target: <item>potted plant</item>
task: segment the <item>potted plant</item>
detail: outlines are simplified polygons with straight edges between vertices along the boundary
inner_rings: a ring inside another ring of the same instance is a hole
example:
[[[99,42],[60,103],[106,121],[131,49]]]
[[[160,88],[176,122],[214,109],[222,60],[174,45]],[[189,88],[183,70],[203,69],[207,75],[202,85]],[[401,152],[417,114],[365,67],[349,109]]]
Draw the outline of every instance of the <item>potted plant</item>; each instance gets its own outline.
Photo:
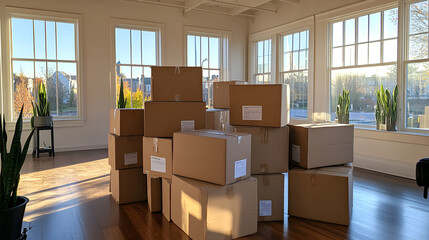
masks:
[[[349,124],[349,120],[350,100],[350,93],[343,88],[342,94],[339,95],[338,103],[336,109],[336,114],[338,122],[338,123],[343,124]]]
[[[127,99],[124,96],[124,94],[123,81],[121,77],[121,83],[120,88],[119,97],[117,105],[119,105],[116,107],[121,108],[126,108]]]
[[[397,103],[398,89],[397,84],[392,93],[387,89],[385,89],[382,84],[381,87],[376,92],[377,99],[376,112],[375,112],[377,124],[377,129],[384,129],[388,131],[396,131],[397,111]]]
[[[52,116],[50,116],[50,104],[48,100],[47,99],[46,89],[44,84],[40,83],[38,87],[38,92],[36,104],[32,102],[33,108],[33,116],[31,120],[33,126],[36,127],[43,127],[47,126],[47,127],[51,126],[52,122]]]
[[[7,135],[6,130],[5,119],[3,116],[3,123],[0,122],[0,146],[1,162],[0,185],[0,229],[1,239],[9,240],[15,240],[20,238],[23,218],[26,205],[29,201],[28,198],[21,196],[17,196],[17,191],[20,178],[20,171],[25,160],[34,129],[30,133],[22,149],[21,148],[21,139],[23,122],[22,118],[23,106],[16,124],[14,134],[9,152],[7,152]]]

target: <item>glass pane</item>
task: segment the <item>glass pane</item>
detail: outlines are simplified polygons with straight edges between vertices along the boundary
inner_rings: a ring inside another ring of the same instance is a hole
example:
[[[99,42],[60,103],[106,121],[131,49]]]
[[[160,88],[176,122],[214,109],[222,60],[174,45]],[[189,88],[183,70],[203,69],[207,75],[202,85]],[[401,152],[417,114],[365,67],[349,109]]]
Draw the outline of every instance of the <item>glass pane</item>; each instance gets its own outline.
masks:
[[[132,88],[131,79],[131,67],[127,66],[117,66],[116,70],[117,72],[116,78],[117,80],[116,95],[118,101],[121,80],[123,81],[124,91],[124,97],[126,100],[126,104],[125,108],[131,108],[131,92]]]
[[[263,76],[261,75],[256,75],[256,83],[259,84],[263,84]]]
[[[406,127],[413,128],[420,128],[429,129],[429,81],[428,77],[429,67],[429,62],[423,62],[421,63],[412,63],[408,64],[407,68],[406,99]]]
[[[381,24],[381,17],[380,19],[381,13],[379,12],[377,13],[376,13],[369,15],[369,25],[370,29],[369,34],[369,40],[371,41],[380,40]]]
[[[299,33],[295,33],[294,35],[293,33],[293,49],[294,51],[299,50],[299,49],[300,34]]]
[[[423,33],[428,32],[428,2],[426,1],[423,1],[411,4],[410,3],[410,8],[409,13],[410,17],[409,22],[409,30],[410,34]]]
[[[292,51],[292,35],[286,35],[288,36],[284,36],[283,39],[283,45],[284,43],[283,49],[285,52]]]
[[[366,43],[364,44],[359,44],[358,47],[358,65],[367,64],[368,64],[368,44]]]
[[[37,91],[37,86],[41,83],[46,84],[47,74],[47,67],[46,62],[38,61],[36,61],[35,64],[35,71],[36,75],[35,77],[36,89]]]
[[[156,51],[157,51],[156,38],[156,32],[146,31],[142,31],[142,35],[143,61],[143,65],[156,65],[157,60],[157,56]],[[199,45],[198,48],[199,50]]]
[[[269,56],[264,56],[264,65],[263,72],[265,73],[270,72],[270,63],[269,63],[270,61]]]
[[[417,35],[411,36],[409,38],[409,46],[408,52],[409,50],[409,60],[423,59],[428,57],[428,34],[421,34]]]
[[[345,66],[351,66],[355,65],[355,46],[347,46],[349,47],[345,47],[345,53],[344,62]]]
[[[55,60],[56,58],[56,36],[55,38],[56,32],[56,26],[55,22],[50,21],[46,21],[46,38],[47,54],[47,58],[50,60]]]
[[[308,93],[307,95],[308,83],[308,71],[299,71],[301,72],[287,73],[283,75],[283,83],[290,85],[291,95],[290,111],[291,117],[307,118],[307,99]]]
[[[195,61],[196,58],[195,53],[196,55],[195,46],[195,36],[191,35],[188,35],[187,40],[187,61],[188,61],[187,65],[190,66],[196,66]]]
[[[369,41],[368,40],[368,15],[366,15],[358,18],[358,42],[360,43]]]
[[[57,87],[58,94],[59,116],[77,116],[77,84],[76,63],[63,63],[59,62],[58,65],[58,89]]]
[[[292,65],[292,70],[298,70],[299,66],[299,53],[297,52],[293,52],[292,59],[293,64]]]
[[[258,58],[257,69],[257,73],[263,73],[263,65],[264,67],[263,62],[263,57],[261,56],[259,57]]]
[[[132,67],[132,108],[139,108],[139,109],[143,108],[144,98],[143,91],[144,93],[143,74],[142,67]]]
[[[291,58],[292,54],[289,52],[284,54],[283,65],[283,71],[290,71],[291,69]]]
[[[369,63],[372,64],[380,63],[380,57],[381,51],[380,46],[380,42],[374,42],[369,44]]]
[[[121,64],[131,64],[130,55],[131,48],[130,41],[130,31],[131,30],[127,29],[116,28],[115,31],[115,39],[116,59],[116,63]]]
[[[30,19],[12,18],[11,22],[12,24],[12,52],[14,58],[27,58],[32,59],[34,58],[33,39],[33,20]]]
[[[57,78],[56,63],[50,62],[48,62],[47,65],[47,71],[46,69],[48,79],[47,80],[47,90],[47,96],[48,100],[50,103],[50,114],[53,116],[58,116],[57,105]]]
[[[208,68],[209,64],[210,63],[208,62],[212,60],[211,59],[209,60],[209,38],[207,37],[201,37],[201,55],[202,67],[204,68]]]
[[[144,101],[150,101],[151,99],[151,68],[149,67],[144,67],[143,69],[144,73],[143,71],[144,77],[143,75],[144,83]],[[144,105],[143,106],[144,108]]]
[[[332,37],[333,43],[333,47],[340,46],[344,45],[343,44],[343,22],[338,22],[333,24],[333,33]]]
[[[203,70],[203,101],[207,103],[205,104],[209,104],[208,99],[209,82],[209,71],[207,70]]]
[[[368,125],[375,125],[375,115],[376,97],[373,93],[382,85],[391,90],[396,86],[396,65],[390,65],[386,66],[366,67],[336,70],[331,71],[331,102],[330,106],[331,112],[331,120],[335,120],[335,112],[338,101],[338,97],[344,88],[350,91],[351,106],[350,107],[350,123]]]
[[[75,25],[72,23],[67,23],[57,22],[57,52],[58,60],[75,60],[75,28],[74,30]]]
[[[35,58],[38,59],[46,59],[45,42],[46,44],[45,37],[45,21],[35,20],[34,19],[34,24],[35,44]]]
[[[345,22],[345,45],[355,44],[355,20],[354,18],[346,21]]]
[[[220,67],[220,39],[218,38],[210,38],[210,60],[209,67],[212,68],[219,69]]]
[[[339,67],[343,66],[343,47],[338,47],[340,48],[334,48],[332,52],[332,67]]]
[[[397,61],[397,40],[395,39],[391,40],[384,41],[383,52],[383,62],[392,62]]]
[[[307,50],[302,50],[298,53],[300,54],[299,59],[299,69],[302,70],[307,69],[307,61],[308,63],[307,54]]]
[[[263,49],[264,45],[264,41],[261,41],[257,43],[257,55],[258,57],[262,57],[264,54]]]
[[[300,33],[300,49],[302,50],[307,48],[307,43],[306,45],[307,39],[307,31],[304,31]]]
[[[396,38],[397,36],[398,28],[397,30],[398,20],[398,9],[396,8],[394,9],[392,9],[384,11],[384,39],[391,38]]]
[[[14,112],[14,116],[16,119],[19,115],[21,109],[24,105],[23,117],[32,117],[32,107],[31,103],[33,99],[35,87],[34,76],[34,61],[13,61],[12,64],[13,79],[14,101],[14,107],[13,105]]]
[[[131,38],[132,56],[132,64],[139,64],[139,66],[142,62],[142,52],[141,35],[141,31],[137,30],[131,30]]]

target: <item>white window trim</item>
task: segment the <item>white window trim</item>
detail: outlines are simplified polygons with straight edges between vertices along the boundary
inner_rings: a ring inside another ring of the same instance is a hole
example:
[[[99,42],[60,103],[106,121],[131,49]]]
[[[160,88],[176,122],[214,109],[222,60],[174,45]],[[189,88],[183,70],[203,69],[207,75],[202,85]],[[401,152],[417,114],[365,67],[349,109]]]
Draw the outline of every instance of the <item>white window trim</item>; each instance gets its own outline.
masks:
[[[5,7],[5,16],[7,16],[8,22],[6,34],[6,68],[5,79],[12,79],[11,48],[12,41],[11,30],[11,17],[21,17],[34,19],[53,20],[76,23],[75,28],[76,47],[75,49],[77,58],[76,61],[78,66],[77,69],[77,75],[79,79],[77,83],[78,95],[77,93],[78,105],[77,104],[78,112],[78,117],[70,117],[66,116],[62,117],[54,117],[54,121],[55,127],[60,127],[83,126],[85,122],[83,98],[84,95],[83,90],[83,63],[82,30],[82,15],[78,14],[29,9],[12,7]],[[5,101],[11,103],[2,105],[7,121],[7,129],[9,130],[13,129],[15,121],[12,114],[13,106],[12,81],[3,81],[2,83],[4,103]],[[30,119],[24,121],[24,130],[30,129]]]
[[[282,51],[282,36],[305,30],[309,30],[309,44],[308,67],[307,112],[307,119],[291,117],[291,124],[307,123],[314,120],[314,72],[315,66],[314,62],[315,38],[315,20],[313,16],[296,21],[270,29],[251,34],[249,36],[249,46],[248,69],[248,75],[251,83],[255,83],[256,65],[257,58],[256,57],[257,50],[256,49],[256,43],[263,40],[271,39],[271,83],[280,83],[280,76],[282,60],[282,54],[279,53]]]
[[[163,65],[164,53],[161,49],[163,45],[164,40],[163,36],[164,28],[164,24],[160,23],[143,21],[126,19],[112,18],[110,20],[110,35],[111,41],[110,48],[111,70],[109,75],[110,79],[110,98],[109,106],[112,108],[116,108],[116,47],[115,32],[115,28],[120,27],[120,28],[133,29],[144,31],[156,31],[156,42],[157,50],[156,48],[157,60],[156,65]]]

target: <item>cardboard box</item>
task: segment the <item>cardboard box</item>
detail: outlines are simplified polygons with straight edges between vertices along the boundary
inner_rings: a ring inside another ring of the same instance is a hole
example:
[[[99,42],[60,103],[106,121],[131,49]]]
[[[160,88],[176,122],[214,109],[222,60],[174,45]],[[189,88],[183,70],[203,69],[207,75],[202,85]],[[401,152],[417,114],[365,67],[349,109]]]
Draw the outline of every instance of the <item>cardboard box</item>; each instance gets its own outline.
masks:
[[[145,119],[145,136],[150,137],[173,137],[173,132],[188,131],[195,129],[201,129],[205,128],[206,103],[202,102],[145,102],[145,112],[146,110]]]
[[[160,212],[162,209],[162,187],[161,178],[155,177],[149,176],[151,175],[146,175],[147,177],[147,194],[148,204],[150,212]]]
[[[323,123],[321,124],[311,124],[289,125],[290,139],[291,161],[295,164],[308,169],[349,163],[353,162],[353,155],[354,129],[353,125],[328,123]]]
[[[143,137],[143,169],[144,173],[151,175],[153,177],[160,177],[164,178],[171,179],[172,174],[173,162],[173,138],[163,138]]]
[[[268,84],[266,85],[230,85],[230,124],[233,125],[257,126],[268,127],[285,127],[289,121],[290,92],[288,84]]]
[[[258,222],[275,221],[284,221],[284,174],[264,174],[262,175],[252,175],[252,177],[256,178],[258,183]]]
[[[144,109],[110,109],[110,122],[109,133],[114,134],[118,136],[144,136]]]
[[[237,81],[223,81],[221,82],[213,82],[213,107],[223,109],[221,108],[228,109],[229,107],[229,89],[230,85],[235,85]]]
[[[289,177],[288,182],[288,199],[289,215],[299,217],[345,225],[349,225],[352,212],[353,202],[353,183],[352,174],[353,170],[352,166],[341,166],[337,167],[330,167],[311,170],[300,169],[302,168],[293,169],[288,173]]]
[[[131,168],[142,168],[143,164],[143,157],[142,136],[117,136],[109,133],[108,138],[108,155],[109,163],[113,170],[117,170]]]
[[[151,69],[152,76],[151,81],[151,93],[152,101],[182,101],[184,102],[189,101],[202,102],[202,67],[183,67],[161,66],[152,66]]]
[[[174,175],[172,179],[171,192],[171,200],[171,215],[173,222],[194,240],[207,239],[205,240],[218,239],[233,239],[252,234],[257,232],[257,182],[255,178],[249,178],[230,185],[221,186]]]
[[[229,124],[229,110],[225,109],[217,109],[211,108],[206,110],[206,129],[216,130],[223,131],[230,131],[233,129],[232,128]]]
[[[251,174],[283,173],[288,171],[289,159],[289,131],[288,127],[276,128],[255,127],[245,126],[233,126],[233,131],[247,133],[251,134],[252,138],[252,155]]]
[[[146,182],[146,175],[144,175],[141,168],[133,168],[129,169],[117,170],[112,170],[110,180],[111,194],[115,201],[119,204],[123,204],[143,201],[147,199]]]
[[[165,218],[169,221],[171,220],[171,179],[168,179],[162,178],[162,212]]]
[[[251,138],[250,134],[242,133],[229,133],[212,130],[199,130],[201,131],[179,132],[174,134],[173,151],[173,174],[187,177],[199,180],[222,185],[230,184],[246,178],[250,177],[251,157]]]

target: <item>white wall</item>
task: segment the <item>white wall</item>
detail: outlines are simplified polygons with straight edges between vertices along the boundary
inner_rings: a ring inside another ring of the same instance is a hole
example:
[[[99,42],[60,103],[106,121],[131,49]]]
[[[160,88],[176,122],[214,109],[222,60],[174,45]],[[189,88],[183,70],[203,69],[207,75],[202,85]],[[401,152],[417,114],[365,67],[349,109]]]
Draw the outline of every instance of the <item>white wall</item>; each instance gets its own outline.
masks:
[[[231,31],[232,35],[230,39],[231,59],[231,80],[245,80],[247,48],[248,21],[242,18],[192,11],[183,16],[182,9],[129,2],[120,0],[21,0],[1,0],[0,5],[1,29],[3,81],[10,81],[6,73],[8,58],[5,53],[6,45],[7,17],[5,13],[6,6],[27,8],[70,13],[82,15],[82,40],[81,45],[83,49],[83,93],[84,123],[80,126],[59,127],[55,128],[55,146],[57,151],[84,149],[103,148],[107,147],[107,140],[109,116],[109,108],[114,104],[110,98],[111,93],[109,74],[113,71],[111,55],[110,18],[117,18],[160,23],[163,24],[162,47],[162,65],[185,65],[183,53],[184,26],[192,26]],[[3,104],[10,104],[8,99],[1,99]]]

